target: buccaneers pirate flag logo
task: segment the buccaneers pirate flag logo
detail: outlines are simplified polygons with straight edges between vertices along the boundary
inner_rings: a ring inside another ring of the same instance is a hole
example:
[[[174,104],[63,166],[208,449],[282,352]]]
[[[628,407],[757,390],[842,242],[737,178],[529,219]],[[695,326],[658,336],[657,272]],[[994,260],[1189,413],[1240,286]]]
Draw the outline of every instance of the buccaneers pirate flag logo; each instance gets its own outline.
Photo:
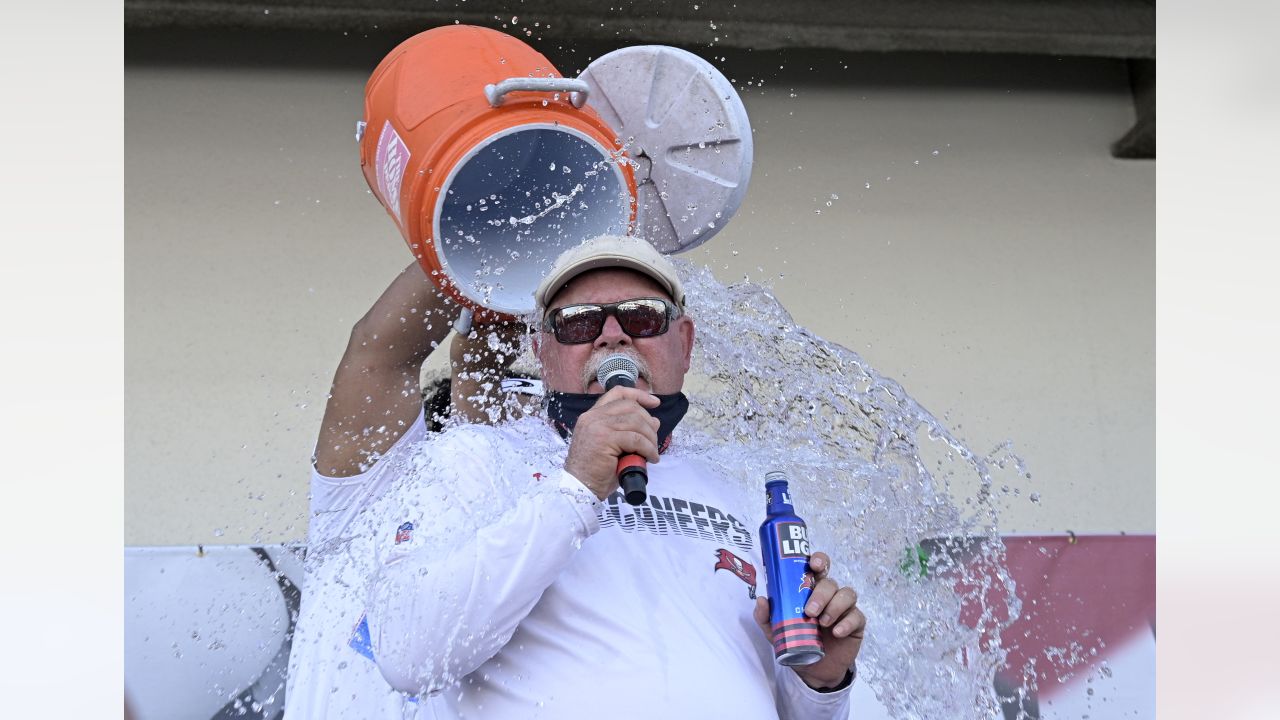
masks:
[[[805,572],[802,577],[800,587],[799,585],[798,591],[802,591],[806,589],[812,590],[814,587],[814,577],[812,572]]]
[[[717,562],[713,572],[723,569],[728,570],[745,582],[748,586],[748,595],[750,599],[756,599],[756,570],[752,564],[743,560],[727,549],[717,549]]]

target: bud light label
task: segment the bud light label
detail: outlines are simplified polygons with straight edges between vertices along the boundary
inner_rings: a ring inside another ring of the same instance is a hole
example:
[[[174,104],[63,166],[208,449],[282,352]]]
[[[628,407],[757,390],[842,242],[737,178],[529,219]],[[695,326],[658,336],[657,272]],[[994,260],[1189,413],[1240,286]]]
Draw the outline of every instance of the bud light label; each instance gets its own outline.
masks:
[[[777,533],[779,556],[785,558],[807,558],[811,554],[807,537],[807,527],[801,522],[780,522],[775,525]]]

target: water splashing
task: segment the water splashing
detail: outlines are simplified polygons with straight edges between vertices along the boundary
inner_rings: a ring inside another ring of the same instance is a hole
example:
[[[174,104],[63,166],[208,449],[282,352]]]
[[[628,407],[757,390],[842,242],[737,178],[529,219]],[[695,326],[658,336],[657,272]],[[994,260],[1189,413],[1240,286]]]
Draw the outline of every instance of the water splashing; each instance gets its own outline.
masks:
[[[569,203],[585,189],[583,183],[577,183],[567,195],[552,191],[552,198],[544,201],[545,207],[539,212],[519,218],[511,215],[507,221],[495,220],[486,221],[491,224],[500,226],[506,224],[513,226],[520,225],[531,225]]]
[[[741,481],[749,497],[763,497],[763,476],[770,469],[788,470],[798,511],[808,521],[814,546],[833,556],[835,575],[856,588],[869,618],[869,632],[859,662],[860,674],[896,718],[983,718],[1002,715],[992,681],[1007,656],[997,637],[1020,610],[1005,563],[992,501],[990,460],[976,456],[896,382],[880,374],[855,353],[800,328],[767,288],[746,282],[724,287],[707,271],[677,258],[700,336],[692,367],[688,444],[702,448],[706,459]],[[952,474],[978,487],[963,513],[953,500]],[[935,476],[921,457],[940,453],[950,460],[949,472]]]

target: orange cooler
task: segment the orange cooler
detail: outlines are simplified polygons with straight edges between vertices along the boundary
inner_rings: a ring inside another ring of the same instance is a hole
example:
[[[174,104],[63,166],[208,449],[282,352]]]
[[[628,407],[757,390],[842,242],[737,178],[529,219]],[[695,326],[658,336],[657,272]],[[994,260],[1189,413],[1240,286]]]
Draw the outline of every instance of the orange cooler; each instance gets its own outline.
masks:
[[[456,25],[427,30],[401,43],[380,62],[366,85],[364,119],[358,132],[361,166],[368,184],[390,214],[422,268],[442,290],[481,319],[519,316],[533,311],[531,291],[562,250],[600,234],[628,235],[635,217],[636,179],[617,135],[586,102],[590,88],[584,80],[563,78],[545,57],[515,37],[480,27]]]

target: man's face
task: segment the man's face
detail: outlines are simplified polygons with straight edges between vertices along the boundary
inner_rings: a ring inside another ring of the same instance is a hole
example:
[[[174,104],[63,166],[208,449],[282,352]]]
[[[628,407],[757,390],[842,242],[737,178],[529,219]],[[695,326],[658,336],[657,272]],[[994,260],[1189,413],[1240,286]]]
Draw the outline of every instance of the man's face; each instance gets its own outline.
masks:
[[[600,393],[604,390],[594,378],[595,369],[604,358],[616,352],[636,357],[643,371],[635,386],[657,394],[679,393],[689,367],[694,337],[694,324],[687,314],[671,320],[667,333],[649,338],[632,338],[624,332],[614,316],[607,317],[601,334],[593,342],[570,345],[560,344],[551,333],[544,330],[538,335],[535,350],[542,366],[543,382],[547,388],[554,391]],[[600,269],[586,272],[572,279],[551,301],[548,310],[576,304],[604,304],[640,298],[658,297],[671,302],[669,295],[652,279],[640,273],[624,269]]]

